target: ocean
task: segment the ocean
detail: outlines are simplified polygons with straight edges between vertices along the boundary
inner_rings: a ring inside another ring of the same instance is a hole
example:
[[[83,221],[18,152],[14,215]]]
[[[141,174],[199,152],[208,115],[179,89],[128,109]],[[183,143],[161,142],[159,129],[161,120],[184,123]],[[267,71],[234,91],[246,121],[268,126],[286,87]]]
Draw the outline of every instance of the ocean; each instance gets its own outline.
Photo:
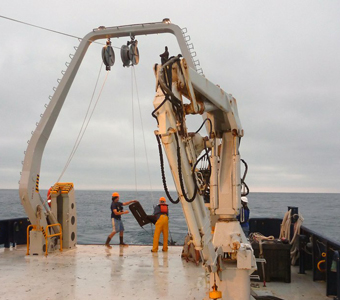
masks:
[[[294,206],[299,208],[299,212],[304,219],[303,225],[314,231],[335,241],[340,242],[340,222],[337,208],[339,204],[340,194],[302,193],[250,193],[248,196],[250,212],[250,217],[264,217],[283,218],[289,206]],[[110,214],[111,197],[112,191],[76,190],[75,192],[76,198],[78,229],[77,239],[79,244],[104,244],[107,236],[110,234],[112,228]],[[131,213],[122,216],[125,229],[124,236],[124,242],[129,244],[144,245],[152,245],[152,239],[154,226],[149,224],[141,228]],[[20,202],[18,190],[0,189],[0,220],[4,219],[24,217],[26,216],[25,212]],[[169,221],[170,238],[178,245],[182,245],[187,231],[187,227],[180,204],[175,205],[168,201],[170,214]],[[157,204],[159,197],[165,196],[163,191],[154,191],[150,192],[144,191],[118,191],[120,194],[120,201],[125,202],[131,200],[136,199],[140,202],[147,214],[152,214],[153,210],[153,206]],[[111,241],[112,244],[119,244],[119,239],[118,234]],[[176,198],[176,193],[172,191],[173,198]],[[41,191],[41,195],[46,195],[46,191]]]

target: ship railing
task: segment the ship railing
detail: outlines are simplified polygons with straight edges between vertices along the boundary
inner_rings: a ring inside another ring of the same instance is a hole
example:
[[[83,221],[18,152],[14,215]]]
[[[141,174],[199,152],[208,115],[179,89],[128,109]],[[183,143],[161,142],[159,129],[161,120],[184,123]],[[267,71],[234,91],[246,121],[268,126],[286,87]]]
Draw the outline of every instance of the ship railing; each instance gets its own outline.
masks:
[[[299,250],[300,256],[296,263],[299,267],[299,273],[304,275],[306,270],[312,270],[312,281],[322,281],[326,282],[326,296],[335,296],[335,300],[340,300],[340,264],[339,259],[340,247],[340,243],[313,231],[302,225],[299,237]],[[252,218],[250,221],[250,232],[259,232],[266,236],[272,235],[277,239],[279,238],[282,219],[278,218]]]
[[[299,240],[299,248],[300,252],[299,267],[299,273],[304,274],[306,270],[312,270],[313,281],[326,281],[326,296],[336,296],[340,300],[340,282],[339,261],[340,243],[319,234],[303,226],[302,225]]]
[[[26,233],[27,226],[31,224],[28,218],[26,217],[19,217],[21,218],[17,218],[0,220],[0,248],[2,244],[5,248],[10,248],[12,243],[13,248],[17,245],[24,245],[26,244],[27,236],[27,231]]]

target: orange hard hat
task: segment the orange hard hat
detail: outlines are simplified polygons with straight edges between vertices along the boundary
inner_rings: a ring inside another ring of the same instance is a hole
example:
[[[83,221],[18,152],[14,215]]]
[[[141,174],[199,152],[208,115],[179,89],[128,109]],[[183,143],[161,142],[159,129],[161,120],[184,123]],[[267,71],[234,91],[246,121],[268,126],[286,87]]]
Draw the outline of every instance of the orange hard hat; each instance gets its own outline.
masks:
[[[162,202],[166,202],[166,198],[164,197],[160,197],[159,201]]]
[[[114,192],[113,194],[112,192],[112,197],[119,197],[119,193],[118,192]]]

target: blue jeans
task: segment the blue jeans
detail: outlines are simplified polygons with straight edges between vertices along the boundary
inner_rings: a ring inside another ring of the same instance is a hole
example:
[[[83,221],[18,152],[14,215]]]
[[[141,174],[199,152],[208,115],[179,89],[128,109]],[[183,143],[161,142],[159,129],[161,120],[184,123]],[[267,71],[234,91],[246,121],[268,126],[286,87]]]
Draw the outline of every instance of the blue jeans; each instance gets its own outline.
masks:
[[[118,232],[123,232],[124,230],[124,228],[122,220],[119,220],[112,218],[112,223],[113,231]]]
[[[241,226],[243,230],[246,237],[250,236],[249,235],[249,223],[243,223],[245,224],[241,224]]]

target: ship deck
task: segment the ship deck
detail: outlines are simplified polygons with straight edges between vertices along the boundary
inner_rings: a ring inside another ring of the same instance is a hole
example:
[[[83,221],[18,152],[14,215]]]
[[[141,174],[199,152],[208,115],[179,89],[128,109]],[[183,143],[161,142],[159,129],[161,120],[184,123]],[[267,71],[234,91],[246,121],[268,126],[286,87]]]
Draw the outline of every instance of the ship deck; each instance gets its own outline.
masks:
[[[209,286],[203,267],[194,264],[181,259],[182,246],[170,246],[168,252],[150,253],[151,246],[137,246],[121,247],[114,244],[112,249],[107,249],[102,245],[78,245],[76,249],[50,254],[46,256],[26,256],[26,245],[8,249],[0,248],[0,280],[2,288],[0,295],[1,299],[103,299],[170,299],[183,299],[187,300],[202,299],[206,297]],[[253,294],[259,296],[275,296],[282,299],[293,300],[298,299],[321,300],[330,298],[325,296],[325,282],[313,282],[310,275],[297,275],[297,269],[292,269],[292,283],[274,282],[269,282],[265,288],[258,281],[258,286],[252,289]]]

